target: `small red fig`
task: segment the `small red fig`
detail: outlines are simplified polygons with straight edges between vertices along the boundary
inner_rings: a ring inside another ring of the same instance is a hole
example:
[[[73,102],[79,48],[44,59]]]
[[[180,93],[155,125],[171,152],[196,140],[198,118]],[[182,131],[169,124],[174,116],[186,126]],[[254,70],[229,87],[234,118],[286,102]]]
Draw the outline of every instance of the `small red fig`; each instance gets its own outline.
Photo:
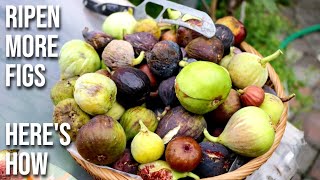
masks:
[[[264,99],[264,91],[261,87],[253,85],[249,85],[251,86],[248,86],[242,90],[240,88],[238,91],[240,94],[240,100],[242,105],[245,106],[254,106],[258,107],[263,103]]]

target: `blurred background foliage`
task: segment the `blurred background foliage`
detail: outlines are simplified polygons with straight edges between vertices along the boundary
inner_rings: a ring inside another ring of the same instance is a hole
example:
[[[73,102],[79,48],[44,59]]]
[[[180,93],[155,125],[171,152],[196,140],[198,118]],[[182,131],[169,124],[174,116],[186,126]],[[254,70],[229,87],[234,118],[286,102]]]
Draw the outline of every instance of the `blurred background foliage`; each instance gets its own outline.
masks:
[[[289,0],[258,0],[260,1],[252,0],[204,0],[173,0],[176,2],[207,12],[214,20],[227,15],[232,15],[243,22],[247,31],[247,36],[245,40],[264,56],[271,54],[278,49],[282,40],[291,33],[295,31],[293,24],[281,14],[279,7],[282,6],[289,6],[291,5]],[[291,67],[293,62],[286,58],[285,53],[286,55],[285,49],[283,49],[284,54],[276,60],[271,62],[272,66],[274,67],[289,94],[295,92],[298,100],[304,105],[301,107],[307,107],[307,105],[311,103],[311,100],[301,94],[296,90],[304,85],[302,82],[297,80],[296,76]],[[147,9],[147,13],[153,16],[158,14],[162,10],[159,7],[150,5],[151,6]],[[140,3],[143,0],[131,0],[132,3],[136,5]]]

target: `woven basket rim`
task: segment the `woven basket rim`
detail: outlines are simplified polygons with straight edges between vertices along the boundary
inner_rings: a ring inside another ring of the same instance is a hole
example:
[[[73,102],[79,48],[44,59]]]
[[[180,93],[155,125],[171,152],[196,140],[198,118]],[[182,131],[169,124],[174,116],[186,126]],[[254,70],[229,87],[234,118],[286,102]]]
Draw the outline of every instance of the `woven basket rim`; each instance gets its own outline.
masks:
[[[251,174],[260,167],[268,160],[279,145],[285,130],[287,121],[288,107],[288,103],[284,103],[284,110],[282,114],[279,122],[276,128],[275,139],[273,144],[269,151],[262,155],[253,159],[239,168],[231,172],[212,177],[201,179],[204,180],[220,180],[233,179],[231,180],[239,179],[243,179]],[[98,179],[112,179],[127,180],[131,180],[132,178],[116,172],[105,168],[101,168],[89,162],[85,161],[70,153],[72,157],[76,160],[76,162],[80,165],[90,174],[94,177]],[[267,67],[269,77],[274,86],[276,92],[279,97],[284,97],[285,95],[283,87],[279,78],[272,66],[268,62]],[[241,49],[247,52],[255,54],[261,57],[263,56],[259,52],[246,42],[242,42],[240,45]]]

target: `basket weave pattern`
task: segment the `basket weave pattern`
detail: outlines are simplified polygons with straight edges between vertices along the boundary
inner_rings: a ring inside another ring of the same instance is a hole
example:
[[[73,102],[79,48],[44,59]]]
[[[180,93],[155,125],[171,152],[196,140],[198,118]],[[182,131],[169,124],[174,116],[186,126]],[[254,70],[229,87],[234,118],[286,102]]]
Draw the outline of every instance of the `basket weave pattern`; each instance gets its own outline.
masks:
[[[204,180],[227,180],[243,179],[251,174],[265,163],[271,156],[280,143],[280,142],[285,130],[287,120],[288,108],[288,103],[284,103],[284,107],[285,107],[278,125],[276,128],[275,139],[273,144],[269,151],[264,154],[263,155],[253,159],[241,167],[234,171],[217,176],[203,179]],[[132,178],[126,176],[110,170],[103,168],[98,167],[93,164],[87,162],[71,154],[74,159],[90,174],[97,179],[118,180],[131,180]],[[285,96],[282,84],[277,74],[271,65],[268,62],[267,69],[269,73],[269,78],[273,85],[276,92],[279,97],[283,97]],[[256,50],[246,42],[242,42],[240,46],[241,49],[247,52],[255,54],[261,57],[263,56]]]

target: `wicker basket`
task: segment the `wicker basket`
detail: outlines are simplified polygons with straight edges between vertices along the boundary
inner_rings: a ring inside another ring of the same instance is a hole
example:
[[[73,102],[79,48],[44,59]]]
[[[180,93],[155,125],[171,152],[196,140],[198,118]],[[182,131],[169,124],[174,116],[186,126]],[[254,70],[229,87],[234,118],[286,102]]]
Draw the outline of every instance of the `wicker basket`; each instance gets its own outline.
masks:
[[[239,179],[243,179],[251,174],[261,166],[270,158],[272,154],[278,146],[283,135],[285,130],[287,119],[288,108],[288,104],[285,102],[285,107],[278,125],[276,128],[275,140],[270,150],[261,156],[253,159],[241,167],[234,171],[217,176],[203,179],[204,180],[220,180],[233,179],[231,180]],[[72,157],[89,173],[94,177],[98,179],[118,180],[129,180],[133,178],[127,176],[105,168],[102,168],[81,159],[71,153]],[[284,93],[283,87],[278,76],[272,66],[268,62],[267,67],[269,74],[269,78],[278,96],[283,97]],[[242,41],[240,48],[245,51],[255,54],[262,57],[260,53],[247,43]]]

